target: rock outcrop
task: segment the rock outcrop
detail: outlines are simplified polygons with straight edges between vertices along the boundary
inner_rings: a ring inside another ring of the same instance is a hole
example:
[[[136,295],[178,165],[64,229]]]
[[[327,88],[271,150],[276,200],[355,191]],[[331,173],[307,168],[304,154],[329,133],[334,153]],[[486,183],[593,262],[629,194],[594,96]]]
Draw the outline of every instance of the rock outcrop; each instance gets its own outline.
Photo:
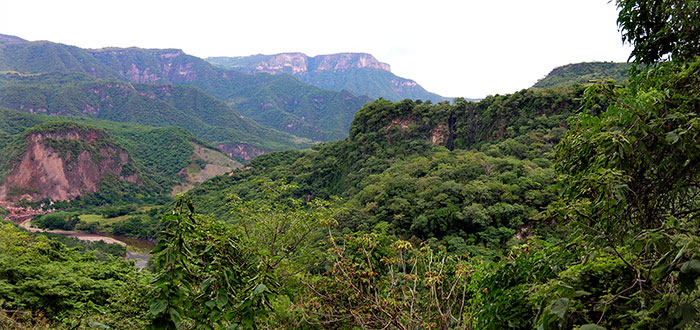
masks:
[[[226,58],[224,57],[207,59],[215,63],[223,61],[226,63],[231,63],[232,67],[240,71],[253,74],[263,72],[272,74],[285,73],[296,75],[305,75],[311,73],[316,73],[325,71],[338,72],[343,72],[353,68],[358,69],[362,68],[373,69],[391,72],[390,64],[379,62],[375,57],[370,54],[362,53],[342,53],[316,56],[310,57],[302,53],[283,53],[272,55],[257,55],[245,57],[238,57]]]
[[[272,55],[257,55],[241,57],[214,57],[206,59],[212,64],[250,74],[262,73],[277,74],[289,74],[304,82],[320,88],[338,91],[346,90],[356,95],[365,95],[371,98],[384,98],[389,100],[398,101],[404,99],[413,99],[430,100],[437,103],[448,99],[427,91],[414,81],[396,76],[391,71],[390,65],[379,61],[371,54],[361,53],[339,53],[310,57],[302,53],[283,53]]]
[[[93,193],[97,191],[100,183],[107,175],[114,175],[120,180],[138,184],[139,178],[129,154],[110,139],[103,130],[85,128],[80,125],[65,125],[30,132],[23,137],[26,148],[19,161],[4,179],[0,188],[0,201],[35,200],[45,199],[54,200],[71,200],[86,193]]]

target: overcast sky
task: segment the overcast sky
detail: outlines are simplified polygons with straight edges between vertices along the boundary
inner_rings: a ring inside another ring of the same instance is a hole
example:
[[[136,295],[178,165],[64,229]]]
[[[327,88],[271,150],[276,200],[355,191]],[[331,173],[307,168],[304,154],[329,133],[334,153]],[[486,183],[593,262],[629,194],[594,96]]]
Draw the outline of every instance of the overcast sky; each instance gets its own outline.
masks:
[[[298,52],[314,55],[342,52],[366,52],[389,64],[396,75],[415,80],[428,90],[445,96],[480,97],[492,94],[513,92],[530,86],[556,66],[583,61],[627,61],[631,48],[622,44],[616,24],[616,8],[606,0],[422,0],[355,0],[349,1],[317,0],[235,0],[223,1],[201,0],[194,1],[126,0],[112,1],[92,0],[86,1],[64,0],[60,1],[4,0],[0,5],[0,34],[14,35],[30,40],[46,40],[87,48],[117,47],[178,48],[198,57],[219,56],[236,56]]]

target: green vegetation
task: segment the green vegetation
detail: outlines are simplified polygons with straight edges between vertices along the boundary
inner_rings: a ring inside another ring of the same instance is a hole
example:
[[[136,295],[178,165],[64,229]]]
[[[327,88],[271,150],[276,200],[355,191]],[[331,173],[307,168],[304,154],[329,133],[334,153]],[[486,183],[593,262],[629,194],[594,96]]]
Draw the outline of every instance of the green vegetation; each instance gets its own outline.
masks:
[[[347,61],[347,55],[354,56],[372,56],[368,54],[333,54],[310,58],[306,57],[307,63],[306,71],[294,72],[284,65],[281,70],[275,70],[276,74],[286,73],[291,75],[303,82],[324,89],[338,91],[346,90],[355,95],[365,95],[373,99],[382,98],[394,101],[399,101],[405,99],[422,100],[435,102],[446,101],[446,98],[427,91],[413,81],[399,77],[388,71],[366,67],[362,68],[351,67],[344,70],[319,70],[318,65],[323,58],[336,56],[344,61]],[[259,72],[258,66],[271,60],[278,63],[278,59],[272,59],[277,55],[253,55],[244,57],[215,57],[205,59],[210,63],[225,68],[253,74]]]
[[[190,129],[197,136],[212,142],[229,143],[233,146],[242,143],[266,150],[278,150],[308,147],[308,142],[298,145],[292,136],[256,124],[239,116],[239,112],[249,118],[260,117],[258,113],[266,113],[265,121],[260,123],[314,141],[336,140],[344,137],[353,113],[370,100],[366,97],[356,97],[349,93],[326,90],[305,84],[291,77],[262,74],[251,75],[215,67],[206,61],[173,49],[155,50],[133,48],[88,50],[49,42],[11,42],[0,40],[0,72],[8,71],[0,81],[0,86],[5,85],[0,97],[5,102],[0,105],[19,110],[19,103],[26,103],[25,111],[71,112],[59,114],[89,114],[99,109],[99,118],[121,121],[140,122],[135,118],[147,119],[143,123],[162,126],[164,122]],[[195,112],[188,112],[185,106],[165,101],[168,105],[135,92],[134,88],[143,93],[153,95],[157,93],[140,89],[158,90],[163,86],[138,86],[112,80],[111,86],[103,90],[112,100],[76,87],[76,82],[84,82],[86,77],[78,77],[75,72],[101,79],[119,79],[136,83],[176,84],[174,95],[184,90],[205,95],[198,98],[184,98],[198,102],[212,96],[233,105],[235,110],[217,104],[210,108],[212,101],[196,104]],[[205,114],[227,108],[223,114],[235,120],[210,122],[204,120]],[[44,73],[52,77],[45,81],[52,85],[15,86],[19,83],[41,80]],[[186,74],[180,74],[178,70],[165,70],[171,67],[188,68]],[[140,116],[139,109],[150,109],[149,116]],[[135,68],[145,76],[130,74]],[[68,73],[69,79],[56,77]],[[197,130],[186,127],[196,126]],[[102,110],[111,114],[102,114]]]
[[[600,80],[610,79],[618,82],[622,82],[627,79],[627,72],[632,68],[632,64],[628,63],[600,62],[588,62],[584,63],[571,64],[555,68],[545,77],[539,80],[533,87],[538,88],[548,88],[562,86],[567,86],[575,84],[588,84]]]
[[[700,10],[700,1],[694,0],[679,1],[659,0],[617,0],[616,4],[619,10],[618,23],[624,41],[634,46],[631,56],[637,62],[648,64],[653,64],[659,61],[670,59],[681,61],[692,61],[700,52],[700,23],[697,19],[697,14]]]
[[[160,207],[142,207],[137,209],[134,205],[90,207],[86,209],[76,209],[72,211],[59,211],[36,217],[32,222],[33,227],[77,231],[98,234],[109,234],[147,240],[156,240],[156,234],[160,228],[160,215],[166,211]]]
[[[284,180],[298,187],[294,195],[305,199],[342,197],[351,211],[339,221],[339,226],[351,231],[367,230],[380,223],[387,223],[392,234],[424,240],[436,239],[453,251],[466,251],[480,246],[499,247],[522,229],[525,223],[555,199],[554,183],[553,150],[565,130],[564,121],[580,104],[573,100],[581,95],[582,89],[565,88],[553,90],[528,90],[505,96],[490,97],[476,104],[459,99],[456,104],[425,104],[406,100],[398,103],[381,100],[369,104],[358,112],[348,140],[315,146],[311,151],[275,153],[262,156],[252,161],[248,169],[235,172],[231,176],[215,178],[194,189],[191,193],[201,212],[220,217],[227,217],[226,193],[235,193],[246,199],[259,199],[262,194],[257,181],[262,178],[272,181]],[[450,150],[444,146],[468,148]]]
[[[80,220],[77,213],[69,212],[56,212],[44,215],[37,218],[32,221],[32,225],[40,228],[44,228],[54,230],[54,229],[69,230],[73,230]]]
[[[459,99],[453,104],[377,100],[358,112],[346,140],[318,145],[311,150],[270,153],[251,161],[249,168],[215,178],[177,199],[159,223],[159,242],[153,250],[155,275],[135,272],[123,262],[108,257],[105,262],[6,224],[0,234],[0,322],[55,325],[70,328],[97,322],[94,326],[167,329],[387,328],[408,329],[696,329],[700,324],[700,123],[700,52],[689,60],[681,56],[637,69],[623,86],[608,80],[591,85],[525,90],[510,95],[489,97],[478,104]],[[123,228],[140,221],[132,208],[101,210],[110,215],[130,216]],[[655,55],[646,44],[634,45],[639,59]],[[64,224],[75,220],[72,214],[53,214]],[[7,315],[6,309],[27,312],[19,316]],[[150,209],[149,216],[165,210]]]
[[[82,151],[87,151],[99,164],[103,152],[108,150],[125,151],[129,156],[129,162],[121,168],[121,176],[137,174],[139,181],[135,184],[121,180],[116,175],[107,175],[100,183],[97,193],[85,195],[72,202],[71,207],[120,203],[140,203],[155,204],[167,202],[173,187],[186,182],[187,178],[181,174],[182,169],[187,168],[192,164],[207,164],[195,154],[195,146],[210,149],[214,148],[183,129],[174,127],[157,128],[92,119],[25,114],[17,111],[0,108],[0,116],[7,119],[0,126],[0,132],[7,134],[8,138],[0,155],[0,178],[3,178],[18,165],[26,150],[28,143],[26,137],[37,132],[46,135],[44,142],[59,154],[66,161],[73,159]],[[52,134],[69,131],[84,132],[86,136],[96,135],[90,140],[55,139]],[[118,152],[112,152],[110,157],[119,157]],[[67,206],[60,203],[54,206],[62,208]]]
[[[101,261],[97,260],[95,252],[81,252],[85,247],[68,248],[62,243],[49,238],[44,235],[34,235],[20,229],[12,224],[2,223],[0,233],[0,306],[0,326],[7,328],[80,328],[105,324],[127,328],[144,328],[146,321],[145,314],[149,273],[136,271],[132,264],[116,258],[108,257]]]
[[[127,250],[123,245],[106,243],[103,241],[95,241],[95,242],[80,240],[76,238],[50,233],[40,233],[40,235],[49,237],[51,240],[60,242],[70,249],[73,249],[84,253],[89,252],[94,253],[97,261],[107,261],[111,256],[118,257],[125,257]]]
[[[26,77],[14,74],[0,75],[0,106],[27,112],[55,115],[84,117],[162,127],[167,126],[175,126],[185,128],[200,138],[215,144],[221,144],[233,146],[244,144],[263,150],[280,150],[308,146],[294,142],[294,137],[284,133],[262,127],[249,119],[245,119],[224,103],[196,88],[186,86],[133,84],[116,80],[101,80],[77,73],[66,73],[54,72]]]

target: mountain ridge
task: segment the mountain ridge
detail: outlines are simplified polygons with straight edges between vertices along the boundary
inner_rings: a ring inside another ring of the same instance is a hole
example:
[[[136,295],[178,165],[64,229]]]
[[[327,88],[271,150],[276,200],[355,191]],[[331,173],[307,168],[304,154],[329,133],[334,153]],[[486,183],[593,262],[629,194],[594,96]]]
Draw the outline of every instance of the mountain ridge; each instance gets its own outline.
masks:
[[[537,81],[533,86],[535,88],[546,88],[566,86],[578,83],[584,84],[603,79],[611,79],[620,82],[626,79],[628,70],[632,68],[632,64],[621,62],[579,62],[560,66],[553,69],[543,78]]]
[[[294,137],[262,126],[257,123],[238,114],[223,102],[194,87],[175,85],[158,85],[134,83],[111,79],[96,79],[80,73],[65,74],[61,73],[41,74],[26,76],[7,73],[0,75],[0,105],[8,108],[30,113],[40,113],[52,115],[73,116],[102,119],[118,122],[136,122],[156,127],[169,126],[183,127],[198,137],[229,151],[229,156],[246,160],[265,152],[295,147]]]
[[[372,100],[366,97],[319,88],[296,80],[275,75],[263,74],[252,75],[217,67],[202,59],[189,55],[178,49],[107,48],[97,49],[85,49],[45,41],[16,43],[2,39],[0,43],[0,71],[18,72],[24,74],[37,74],[51,72],[73,72],[84,73],[96,78],[117,79],[138,83],[183,85],[196,87],[228,104],[244,116],[256,120],[263,125],[304,138],[317,141],[337,140],[345,137],[353,114],[363,105]],[[324,120],[335,116],[343,117],[341,122]]]
[[[163,201],[169,195],[189,189],[211,177],[222,174],[243,165],[224,155],[213,146],[197,138],[185,129],[177,127],[151,127],[130,123],[119,123],[98,119],[30,114],[0,107],[0,136],[4,137],[0,143],[0,201],[18,202],[22,200],[35,201],[47,200],[58,201],[72,200],[81,197],[86,204],[95,205],[125,201]]]
[[[227,57],[208,57],[207,61],[218,66],[251,74],[259,73],[282,74],[289,74],[305,83],[311,84],[320,88],[338,91],[347,90],[356,95],[366,95],[373,99],[382,98],[397,101],[404,99],[413,99],[430,100],[434,102],[444,101],[450,99],[427,91],[415,81],[394,75],[389,64],[381,62],[372,55],[367,53],[356,53],[350,52],[310,56],[300,52],[292,52],[269,55],[260,54],[249,56]]]

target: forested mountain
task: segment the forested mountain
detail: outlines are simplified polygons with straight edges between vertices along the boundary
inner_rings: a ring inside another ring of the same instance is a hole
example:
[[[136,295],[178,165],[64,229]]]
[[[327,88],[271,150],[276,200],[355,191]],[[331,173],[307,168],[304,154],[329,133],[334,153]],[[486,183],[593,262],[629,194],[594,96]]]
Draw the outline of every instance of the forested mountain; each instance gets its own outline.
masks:
[[[259,188],[253,183],[262,178],[273,181],[284,180],[298,187],[294,194],[304,199],[344,197],[353,214],[339,223],[356,231],[385,221],[391,230],[405,237],[452,239],[450,249],[466,249],[469,245],[487,244],[497,246],[506,241],[524,226],[526,219],[540,211],[554,199],[552,151],[566,129],[566,120],[580,105],[576,99],[581,97],[582,87],[568,87],[542,90],[530,89],[506,96],[489,97],[478,103],[459,99],[456,104],[424,104],[405,100],[399,103],[381,100],[369,104],[357,113],[348,138],[343,141],[321,144],[308,151],[293,151],[264,155],[253,160],[249,167],[229,177],[220,177],[207,182],[191,192],[202,213],[212,212],[221,218],[227,211],[226,194],[234,192],[247,200],[259,198]]]
[[[310,57],[301,53],[284,53],[274,55],[258,55],[238,57],[212,57],[205,59],[218,66],[252,74],[261,72],[275,74],[289,74],[306,83],[325,89],[339,91],[346,90],[356,95],[366,95],[373,99],[380,98],[396,101],[408,99],[437,102],[449,99],[429,92],[412,80],[399,77],[393,74],[389,65],[378,61],[371,54],[357,53],[340,53]]]
[[[628,63],[600,62],[585,62],[581,63],[571,64],[555,68],[545,77],[539,80],[533,87],[538,88],[544,88],[560,86],[566,86],[579,83],[583,84],[602,79],[610,79],[621,82],[627,79],[627,72],[632,68],[632,64]]]
[[[173,191],[180,191],[213,176],[222,174],[241,165],[183,129],[174,127],[159,128],[82,118],[35,115],[0,108],[0,133],[3,137],[0,147],[0,201],[66,201],[81,197],[84,204],[97,205],[125,202],[165,201]]]
[[[47,74],[22,75],[14,73],[0,74],[0,106],[32,113],[39,113],[53,115],[68,115],[102,119],[120,122],[129,122],[152,126],[177,126],[187,129],[198,137],[219,147],[231,156],[247,160],[269,151],[305,147],[310,145],[310,141],[304,141],[284,133],[266,128],[240,115],[223,102],[192,86],[139,84],[115,80],[96,79],[80,73],[67,73],[56,72]]]
[[[623,40],[632,44],[635,66],[624,82],[603,81],[550,88],[534,88],[473,102],[457,98],[454,103],[376,100],[356,112],[346,140],[316,144],[311,149],[272,152],[255,158],[244,168],[212,178],[162,208],[100,209],[103,215],[81,213],[83,206],[42,216],[34,222],[89,227],[88,219],[116,233],[150,237],[158,230],[151,266],[141,271],[104,253],[120,256],[120,249],[84,245],[68,248],[63,242],[0,223],[0,327],[36,329],[66,328],[249,329],[694,329],[700,326],[700,49],[699,1],[659,1],[653,6],[639,0],[616,1]],[[96,175],[124,177],[113,198],[133,195],[148,178],[146,162],[167,160],[169,174],[194,160],[181,146],[196,144],[198,140],[181,128],[149,128],[94,119],[36,115],[3,109],[0,124],[0,164],[11,164],[7,177],[18,181],[22,176],[16,167],[43,159],[65,164],[102,164]],[[149,133],[165,138],[178,131],[190,140],[154,141]],[[174,179],[153,187],[169,187]]]
[[[43,41],[39,42],[26,42],[7,37],[0,40],[0,71],[14,71],[24,74],[34,74],[56,72],[75,72],[84,73],[96,78],[115,78],[135,83],[187,85],[196,87],[228,104],[243,115],[271,127],[308,139],[328,141],[343,138],[355,111],[370,100],[366,97],[356,97],[349,93],[326,90],[305,84],[286,76],[260,74],[252,75],[216,67],[201,59],[186,54],[179,50],[167,49],[160,50],[135,48],[86,50],[75,47]]]

